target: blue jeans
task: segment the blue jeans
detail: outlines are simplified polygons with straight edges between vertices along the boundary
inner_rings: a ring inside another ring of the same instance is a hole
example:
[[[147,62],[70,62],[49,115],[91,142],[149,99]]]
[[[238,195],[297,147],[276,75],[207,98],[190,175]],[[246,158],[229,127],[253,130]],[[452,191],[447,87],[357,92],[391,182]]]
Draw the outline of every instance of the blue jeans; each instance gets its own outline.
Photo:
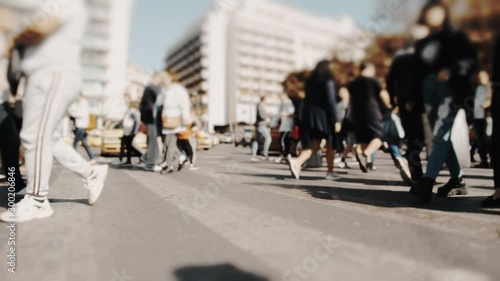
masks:
[[[265,139],[263,150],[263,155],[266,157],[270,156],[269,155],[269,150],[272,140],[272,139],[269,128],[266,126],[258,126],[256,132],[256,137],[252,143],[252,153],[253,157],[256,157],[258,152],[259,144],[260,139],[263,138]]]
[[[95,158],[94,157],[88,145],[86,135],[86,129],[83,129],[77,128],[75,132],[75,136],[73,144],[73,146],[76,150],[78,146],[78,144],[81,140],[82,144],[88,155],[91,160]]]
[[[443,165],[446,163],[452,178],[458,178],[462,176],[462,171],[451,141],[451,131],[457,112],[454,107],[453,96],[453,92],[448,82],[442,82],[438,81],[435,75],[429,75],[424,82],[424,87],[425,91],[424,95],[425,103],[431,110],[427,113],[430,125],[433,131],[433,147],[429,157],[425,177],[436,180]]]
[[[402,156],[402,155],[399,149],[399,146],[394,144],[390,144],[389,146],[389,150],[391,155],[393,159],[395,159]]]

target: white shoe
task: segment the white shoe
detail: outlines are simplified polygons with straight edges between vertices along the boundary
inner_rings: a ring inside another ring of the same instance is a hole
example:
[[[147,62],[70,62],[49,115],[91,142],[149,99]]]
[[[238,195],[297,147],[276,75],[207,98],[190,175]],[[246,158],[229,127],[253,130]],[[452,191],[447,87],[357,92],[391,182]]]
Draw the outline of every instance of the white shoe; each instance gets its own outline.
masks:
[[[298,181],[300,178],[301,167],[298,165],[297,160],[291,157],[289,157],[289,167],[292,174]]]
[[[101,194],[104,187],[104,183],[106,179],[109,167],[106,165],[97,165],[93,167],[93,171],[91,175],[86,179],[84,179],[85,187],[89,192],[89,196],[88,203],[90,205],[94,205],[99,198]]]
[[[334,181],[338,180],[342,178],[340,175],[341,174],[335,173],[327,173],[327,176],[324,178],[327,180]]]
[[[54,213],[47,198],[44,198],[42,202],[34,199],[34,197],[27,195],[24,199],[19,202],[15,207],[15,212],[11,213],[9,210],[4,212],[0,215],[0,220],[4,222],[15,223],[30,221],[34,219],[41,219],[51,217]]]
[[[260,162],[260,159],[257,157],[252,157],[251,160],[251,162]]]
[[[187,157],[183,154],[181,154],[179,158],[179,163],[183,163],[183,162],[187,161]]]
[[[283,158],[284,157],[279,156],[281,157],[276,158],[275,161],[276,164],[280,164],[282,162]]]
[[[189,170],[194,171],[198,171],[199,169],[199,167],[193,164],[191,164],[189,168]]]
[[[159,165],[155,165],[153,168],[153,172],[159,173],[160,172],[163,170],[163,167]]]

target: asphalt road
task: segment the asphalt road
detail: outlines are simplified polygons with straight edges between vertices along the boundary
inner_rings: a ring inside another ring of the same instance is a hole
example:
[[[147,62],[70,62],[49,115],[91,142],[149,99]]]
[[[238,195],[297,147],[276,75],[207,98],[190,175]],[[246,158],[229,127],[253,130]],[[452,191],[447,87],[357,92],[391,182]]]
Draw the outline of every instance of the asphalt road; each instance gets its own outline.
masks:
[[[136,170],[111,169],[105,190],[99,202],[92,208],[85,204],[86,195],[78,178],[59,167],[54,170],[50,199],[56,213],[52,218],[16,225],[16,274],[8,273],[7,257],[9,229],[0,227],[0,280],[75,281],[150,281],[169,280],[186,281],[341,280],[367,280],[500,281],[500,209],[483,210],[479,206],[481,200],[492,192],[492,170],[466,170],[470,193],[467,197],[434,200],[429,204],[418,204],[407,192],[409,188],[402,183],[388,156],[380,155],[376,163],[377,171],[364,176],[357,168],[341,171],[344,179],[334,182],[324,180],[325,169],[306,170],[300,182],[290,178],[287,166],[267,162],[251,163],[248,149],[220,146],[210,151],[198,153],[201,170],[162,175]],[[0,187],[0,199],[5,202],[7,189]],[[443,184],[447,178],[439,178]]]

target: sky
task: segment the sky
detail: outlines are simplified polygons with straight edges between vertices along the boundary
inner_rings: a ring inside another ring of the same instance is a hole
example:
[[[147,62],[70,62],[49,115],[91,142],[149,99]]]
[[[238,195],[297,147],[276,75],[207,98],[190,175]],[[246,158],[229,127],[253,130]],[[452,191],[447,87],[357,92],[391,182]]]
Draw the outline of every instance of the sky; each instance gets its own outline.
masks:
[[[156,70],[164,67],[164,60],[167,48],[174,44],[182,35],[186,29],[212,6],[212,0],[135,0],[131,30],[130,62],[137,64],[151,70]],[[363,24],[370,19],[376,4],[374,0],[272,0],[280,2],[287,3],[305,11],[322,16],[332,17],[333,18],[345,15],[350,15],[358,24]]]

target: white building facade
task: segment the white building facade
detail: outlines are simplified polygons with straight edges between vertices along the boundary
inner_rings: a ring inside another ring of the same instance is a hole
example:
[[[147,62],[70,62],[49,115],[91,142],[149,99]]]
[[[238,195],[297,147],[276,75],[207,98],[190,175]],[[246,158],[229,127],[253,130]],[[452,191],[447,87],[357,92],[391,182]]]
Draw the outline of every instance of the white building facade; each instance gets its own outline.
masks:
[[[87,0],[89,20],[83,43],[82,58],[82,73],[83,79],[82,90],[83,94],[87,97],[91,106],[91,113],[98,117],[98,126],[100,128],[104,119],[121,119],[126,109],[123,98],[127,88],[128,63],[128,59],[131,13],[133,2],[132,0]]]
[[[256,105],[262,96],[276,97],[283,92],[282,82],[290,72],[313,68],[318,61],[331,58],[335,54],[346,60],[361,60],[364,56],[364,49],[346,44],[359,29],[351,19],[345,18],[337,20],[318,17],[270,0],[236,0],[232,1],[215,1],[214,8],[210,11],[186,33],[185,37],[169,50],[166,59],[168,69],[178,74],[181,83],[185,85],[191,93],[195,111],[206,123],[207,129],[211,131],[215,128],[241,123],[254,124],[256,116]]]

